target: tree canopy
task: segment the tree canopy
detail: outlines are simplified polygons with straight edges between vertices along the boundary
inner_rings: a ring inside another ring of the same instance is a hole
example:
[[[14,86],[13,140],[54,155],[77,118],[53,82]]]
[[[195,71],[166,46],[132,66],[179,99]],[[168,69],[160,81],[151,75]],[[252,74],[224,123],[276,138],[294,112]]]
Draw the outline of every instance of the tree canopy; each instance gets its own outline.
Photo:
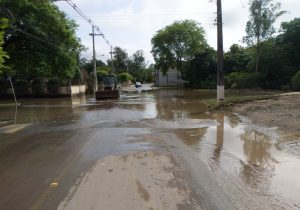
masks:
[[[143,82],[146,78],[146,62],[144,54],[145,53],[141,50],[137,50],[131,57],[128,64],[129,64],[129,71],[134,78],[138,81],[142,81]]]
[[[241,46],[237,44],[233,44],[230,48],[230,50],[224,54],[224,69],[225,73],[237,72],[238,71],[246,70],[248,65],[251,60],[252,55],[251,54],[251,50],[248,49]]]
[[[205,38],[205,34],[204,30],[199,23],[192,20],[186,20],[182,21],[177,21],[156,32],[154,36],[151,41],[152,43],[152,53],[157,66],[165,73],[169,67],[174,66],[183,73],[183,62],[192,60],[197,52],[198,53],[204,50],[208,46]]]
[[[36,77],[51,77],[68,78],[73,76],[78,69],[79,55],[83,48],[75,34],[77,26],[74,21],[67,19],[65,14],[58,9],[50,0],[37,1],[21,0],[16,1],[6,0],[1,0],[1,6],[6,10],[2,15],[9,19],[9,28],[6,30],[5,37],[4,49],[10,57],[7,63],[13,71],[16,78],[20,78],[30,80]]]
[[[250,15],[249,20],[246,26],[246,35],[243,40],[250,46],[255,44],[256,50],[256,73],[259,69],[260,47],[260,43],[264,41],[271,37],[275,32],[274,24],[278,18],[286,12],[280,10],[281,5],[278,1],[274,3],[274,0],[249,0],[250,9],[249,7]]]
[[[113,63],[115,73],[121,73],[125,71],[126,71],[128,59],[128,54],[126,50],[121,48],[121,47],[116,46],[113,51]],[[108,60],[107,62],[111,67],[112,62],[111,60]]]
[[[294,18],[296,19],[289,21],[291,22],[286,22],[282,23],[281,28],[281,32],[282,32],[278,37],[278,44],[282,46],[283,53],[285,53],[284,57],[289,61],[285,63],[294,65],[299,71],[300,67],[300,50],[299,52],[300,46],[300,18]]]
[[[0,19],[0,75],[2,74],[4,67],[4,63],[5,59],[9,58],[8,57],[7,53],[3,50],[4,38],[4,30],[7,26],[7,19],[1,18]]]

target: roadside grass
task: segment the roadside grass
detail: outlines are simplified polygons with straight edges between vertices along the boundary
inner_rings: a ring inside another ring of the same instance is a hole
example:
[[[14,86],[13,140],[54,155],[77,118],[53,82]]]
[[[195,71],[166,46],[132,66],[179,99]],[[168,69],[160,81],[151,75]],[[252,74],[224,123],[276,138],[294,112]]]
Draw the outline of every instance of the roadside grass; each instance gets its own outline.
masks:
[[[287,92],[285,91],[264,90],[253,90],[249,89],[241,90],[240,90],[229,89],[225,90],[225,99],[222,105],[218,103],[217,99],[215,98],[210,98],[203,100],[209,109],[217,109],[229,107],[235,104],[237,104],[249,102],[259,100],[265,100],[278,97],[280,93],[281,94]],[[216,91],[215,94],[216,96]]]
[[[217,100],[218,99],[208,99],[204,101],[209,109],[217,109],[229,107],[233,105],[243,103],[260,100],[265,100],[278,97],[278,96],[279,95],[275,94],[267,95],[246,95],[242,96],[242,95],[235,96],[233,95],[225,96],[225,100],[224,100],[223,104],[219,104]]]

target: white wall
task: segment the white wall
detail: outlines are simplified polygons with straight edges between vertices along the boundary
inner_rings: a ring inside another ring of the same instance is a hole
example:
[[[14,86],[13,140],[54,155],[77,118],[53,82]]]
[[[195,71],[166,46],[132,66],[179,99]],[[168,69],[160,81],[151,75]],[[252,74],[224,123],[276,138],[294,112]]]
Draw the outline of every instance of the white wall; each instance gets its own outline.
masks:
[[[160,71],[159,70],[156,74],[156,86],[161,87],[175,87],[177,86],[177,82],[180,77],[181,79],[181,73],[176,70],[178,69],[174,68],[170,68],[166,74],[167,75],[162,75],[164,74]]]

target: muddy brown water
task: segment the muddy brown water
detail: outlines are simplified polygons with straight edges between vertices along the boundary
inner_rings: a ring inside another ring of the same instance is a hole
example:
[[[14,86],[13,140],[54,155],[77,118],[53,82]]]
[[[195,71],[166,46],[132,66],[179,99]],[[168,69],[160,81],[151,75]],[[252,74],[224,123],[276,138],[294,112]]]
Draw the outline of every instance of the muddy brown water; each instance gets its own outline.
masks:
[[[156,135],[158,139],[160,133],[170,133],[175,136],[187,147],[193,151],[193,155],[205,164],[208,170],[220,187],[229,193],[239,193],[231,191],[228,182],[238,186],[239,190],[271,202],[270,208],[300,209],[300,184],[298,176],[300,172],[300,159],[297,154],[282,150],[276,143],[279,137],[276,132],[276,128],[267,128],[253,125],[250,120],[231,112],[215,111],[211,112],[207,110],[203,100],[214,97],[214,92],[184,91],[179,98],[176,90],[169,89],[146,93],[137,93],[124,95],[118,100],[95,101],[87,97],[67,99],[28,99],[20,100],[21,105],[17,109],[13,106],[0,106],[0,180],[0,208],[9,207],[9,209],[17,209],[21,207],[45,207],[45,209],[58,205],[59,197],[65,195],[78,177],[92,166],[99,159],[108,155],[138,150],[158,150],[167,147],[154,139]],[[43,195],[43,188],[54,176],[59,180],[64,180],[69,177],[60,193],[56,197],[52,191]],[[75,160],[71,160],[68,168],[64,170],[63,162],[73,155],[74,151],[80,151]],[[169,150],[172,146],[172,140],[166,140]],[[27,188],[31,186],[31,195],[27,195]],[[33,176],[29,178],[35,169],[38,177]],[[49,171],[53,171],[53,176],[49,176]],[[12,187],[16,188],[8,193]],[[232,200],[233,204],[239,203]]]

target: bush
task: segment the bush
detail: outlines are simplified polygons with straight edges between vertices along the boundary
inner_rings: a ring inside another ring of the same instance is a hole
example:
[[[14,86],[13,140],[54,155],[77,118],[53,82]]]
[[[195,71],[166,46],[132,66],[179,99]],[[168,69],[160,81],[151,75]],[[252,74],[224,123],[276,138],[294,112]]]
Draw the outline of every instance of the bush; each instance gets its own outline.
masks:
[[[6,94],[6,90],[11,87],[9,80],[6,78],[0,78],[0,95],[3,94],[5,95]]]
[[[48,80],[47,85],[47,86],[49,93],[54,94],[58,93],[58,88],[60,85],[61,84],[59,79],[57,78],[52,78]]]
[[[231,73],[225,77],[225,86],[228,88],[236,88],[240,89],[249,88],[255,88],[259,87],[259,75],[255,73],[245,72],[233,72]]]
[[[117,74],[117,79],[119,83],[125,83],[132,80],[132,78],[133,78],[131,74],[127,73],[122,73],[118,75]]]
[[[209,79],[205,80],[201,82],[201,86],[200,87],[204,89],[215,89],[217,86],[216,80],[214,79]]]
[[[291,83],[293,90],[298,90],[296,91],[300,90],[300,70],[292,77],[291,82]]]
[[[43,88],[44,90],[44,88],[42,79],[34,79],[32,82],[32,91],[34,95],[42,95],[44,92]]]
[[[97,78],[98,82],[102,81],[104,77],[108,76],[109,73],[107,71],[103,70],[98,70],[97,73]]]
[[[15,89],[16,95],[27,95],[29,93],[30,83],[28,81],[24,80],[16,80],[15,84],[13,85],[15,85]]]

